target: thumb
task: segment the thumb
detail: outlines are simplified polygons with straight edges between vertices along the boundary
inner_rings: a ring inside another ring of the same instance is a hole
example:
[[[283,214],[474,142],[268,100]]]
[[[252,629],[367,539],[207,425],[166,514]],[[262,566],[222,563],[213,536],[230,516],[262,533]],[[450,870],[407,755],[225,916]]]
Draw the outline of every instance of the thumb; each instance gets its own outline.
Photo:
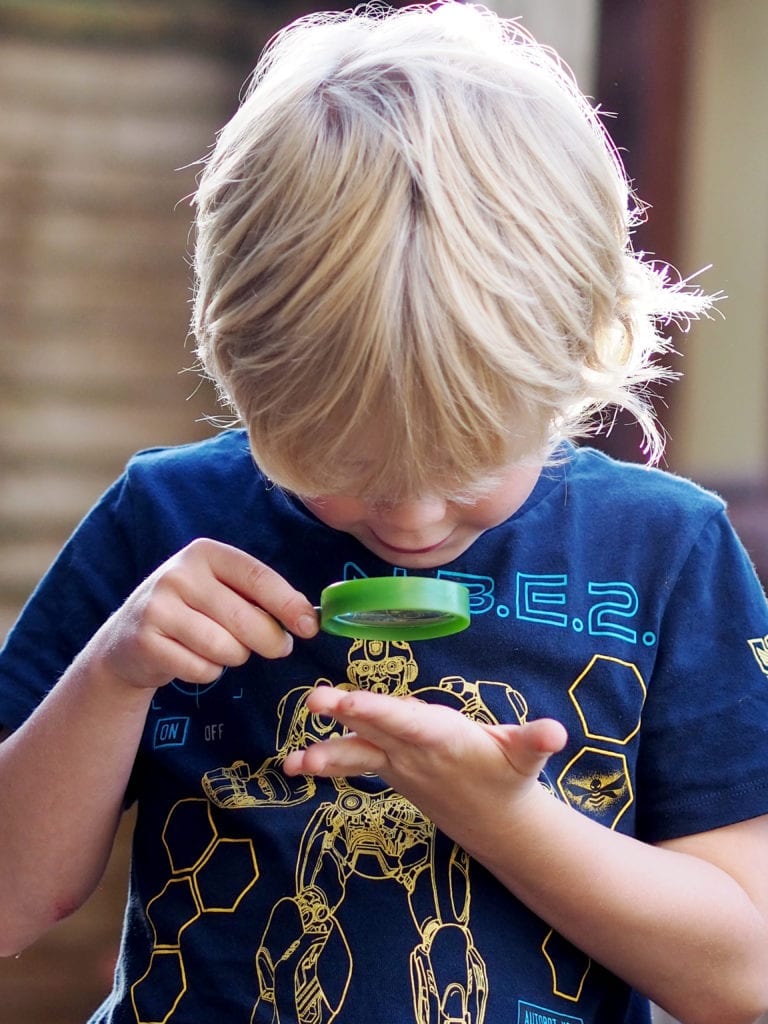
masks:
[[[517,726],[491,727],[493,735],[511,766],[520,774],[527,777],[537,777],[545,766],[550,756],[563,748],[567,740],[567,733],[564,726],[554,719],[543,718]]]

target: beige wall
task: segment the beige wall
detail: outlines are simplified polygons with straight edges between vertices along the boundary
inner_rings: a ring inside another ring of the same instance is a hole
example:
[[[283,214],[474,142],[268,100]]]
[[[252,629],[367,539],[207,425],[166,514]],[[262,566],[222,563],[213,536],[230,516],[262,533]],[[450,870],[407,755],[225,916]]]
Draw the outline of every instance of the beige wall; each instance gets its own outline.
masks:
[[[697,0],[695,32],[692,42],[692,67],[689,161],[685,173],[686,185],[684,267],[694,270],[712,263],[714,268],[700,279],[707,289],[722,289],[729,297],[721,304],[725,319],[699,324],[683,342],[685,378],[676,392],[677,412],[673,450],[676,467],[697,477],[720,481],[768,475],[768,4],[751,0]]]
[[[211,394],[196,391],[196,378],[178,372],[193,361],[186,343],[191,279],[185,258],[192,211],[179,200],[194,188],[195,170],[188,165],[204,153],[236,94],[241,75],[220,59],[182,50],[131,49],[7,37],[0,40],[0,553],[0,641],[18,612],[19,606],[80,517],[137,447],[190,440],[210,429],[196,421],[216,409]],[[0,960],[0,1020],[5,1024],[82,1024],[109,990],[124,903],[131,818],[123,823],[106,878],[84,909],[55,928],[18,958]]]
[[[136,448],[191,439],[209,430],[196,421],[216,405],[204,399],[195,376],[179,372],[194,361],[186,340],[191,280],[185,256],[191,216],[189,205],[179,201],[195,187],[193,162],[204,153],[237,88],[230,72],[214,59],[189,53],[132,51],[6,38],[0,44],[0,315],[2,319],[0,429],[0,635],[4,635],[22,601],[75,524]]]
[[[496,0],[487,4],[492,9],[506,17],[520,18],[523,25],[529,29],[539,42],[552,46],[571,67],[583,91],[591,94],[594,88],[595,74],[595,54],[599,0]]]

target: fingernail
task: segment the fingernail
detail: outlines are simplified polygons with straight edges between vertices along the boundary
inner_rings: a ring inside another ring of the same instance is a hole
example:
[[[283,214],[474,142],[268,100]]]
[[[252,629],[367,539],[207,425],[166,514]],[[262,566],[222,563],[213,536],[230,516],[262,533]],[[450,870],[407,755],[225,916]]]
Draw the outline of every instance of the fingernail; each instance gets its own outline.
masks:
[[[286,656],[290,654],[293,650],[294,640],[292,635],[286,631],[284,634],[284,645],[282,653],[282,656]]]
[[[297,631],[301,637],[312,637],[317,633],[318,627],[317,619],[314,616],[306,614],[299,617],[297,624]]]

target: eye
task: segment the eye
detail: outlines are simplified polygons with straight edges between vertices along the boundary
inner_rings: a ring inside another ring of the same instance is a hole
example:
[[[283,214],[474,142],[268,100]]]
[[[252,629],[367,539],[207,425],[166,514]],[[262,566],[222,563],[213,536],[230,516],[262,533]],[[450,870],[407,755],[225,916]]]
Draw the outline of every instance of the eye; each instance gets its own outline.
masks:
[[[401,658],[390,658],[386,660],[385,669],[389,675],[397,675],[401,674],[405,666],[405,661]]]

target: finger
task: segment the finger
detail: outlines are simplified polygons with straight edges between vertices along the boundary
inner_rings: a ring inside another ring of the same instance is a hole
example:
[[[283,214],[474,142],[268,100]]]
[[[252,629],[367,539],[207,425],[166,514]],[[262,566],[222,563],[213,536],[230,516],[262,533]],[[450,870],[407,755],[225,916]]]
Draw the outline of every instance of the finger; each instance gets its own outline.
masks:
[[[308,696],[307,705],[310,711],[334,718],[352,732],[384,752],[392,765],[399,764],[401,769],[407,770],[406,765],[429,758],[439,758],[455,761],[465,756],[480,726],[454,709],[438,704],[425,703],[415,698],[372,693],[368,691],[337,688],[319,687]]]
[[[308,696],[307,706],[312,712],[334,718],[353,732],[378,746],[385,746],[395,740],[411,743],[418,734],[420,710],[425,707],[421,702],[407,698],[337,687],[318,687]],[[433,711],[445,710],[433,705]]]
[[[551,755],[564,747],[567,740],[567,733],[562,724],[553,719],[537,719],[519,726],[486,726],[488,731],[499,745],[511,766],[522,775],[535,778],[544,768]]]
[[[147,599],[141,607],[141,619],[145,627],[176,640],[189,650],[222,666],[243,665],[253,650],[267,657],[279,657],[289,654],[292,647],[292,638],[268,613],[250,603],[227,586],[211,576],[210,572],[190,571],[190,566],[182,566],[178,563],[159,573]]]
[[[261,561],[234,547],[218,543],[214,569],[216,576],[248,601],[270,615],[292,633],[302,637],[311,637],[317,633],[319,626],[317,614],[313,606],[306,597],[293,587],[277,572]]]
[[[167,659],[168,671],[162,682],[169,682],[174,679],[187,683],[198,685],[207,685],[217,680],[224,670],[225,666],[217,662],[210,660],[167,637],[168,655]]]
[[[293,645],[292,637],[275,618],[263,609],[252,604],[224,585],[210,589],[204,594],[190,595],[187,599],[187,606],[196,616],[189,615],[185,635],[194,649],[208,650],[224,664],[231,665],[243,664],[253,650],[266,658],[276,658],[285,656],[291,652]],[[198,632],[189,635],[196,625]]]
[[[353,734],[341,735],[312,745],[304,750],[291,752],[284,761],[283,768],[287,775],[297,775],[301,774],[325,777],[338,777],[368,773],[379,774],[386,768],[387,758],[383,751],[372,744]]]
[[[313,636],[318,627],[316,612],[307,599],[271,568],[237,548],[207,539],[198,539],[181,551],[163,567],[159,574],[158,587],[178,594],[186,604],[219,623],[248,648],[267,657],[280,657],[289,653],[293,646],[285,627],[302,636]]]
[[[252,653],[250,647],[240,641],[231,631],[209,616],[192,608],[186,607],[183,614],[166,623],[160,622],[158,627],[169,640],[174,640],[185,650],[214,665],[219,665],[219,672],[225,667],[232,667],[244,664]]]
[[[223,670],[223,665],[193,650],[173,637],[162,633],[154,629],[141,631],[127,643],[122,639],[118,616],[113,616],[94,636],[88,647],[96,658],[104,658],[116,676],[134,685],[158,688],[175,679],[197,684],[207,684],[218,678]]]

